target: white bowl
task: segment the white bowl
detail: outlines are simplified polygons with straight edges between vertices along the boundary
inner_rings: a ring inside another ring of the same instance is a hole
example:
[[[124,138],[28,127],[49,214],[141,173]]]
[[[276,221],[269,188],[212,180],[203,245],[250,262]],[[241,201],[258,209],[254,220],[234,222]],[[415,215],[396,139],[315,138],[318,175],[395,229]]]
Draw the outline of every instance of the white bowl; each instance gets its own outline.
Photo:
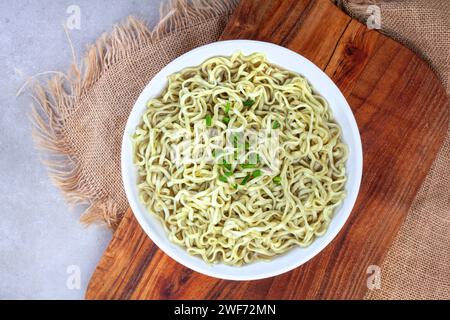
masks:
[[[346,100],[338,88],[324,72],[310,61],[295,52],[280,46],[265,42],[245,40],[233,40],[213,43],[195,49],[175,59],[161,70],[149,83],[140,95],[133,108],[126,125],[123,139],[121,160],[123,183],[130,206],[142,228],[158,247],[175,260],[188,268],[212,277],[233,280],[254,280],[275,276],[291,270],[303,264],[316,255],[330,243],[342,228],[350,214],[356,200],[360,185],[362,173],[362,149],[360,137],[356,121]],[[343,139],[349,148],[349,157],[346,164],[347,178],[346,188],[347,196],[341,205],[335,210],[333,218],[325,235],[316,238],[311,245],[305,248],[294,248],[282,255],[274,257],[271,261],[259,261],[239,267],[235,267],[223,264],[208,265],[199,257],[189,255],[183,248],[171,242],[168,238],[160,222],[139,201],[137,185],[137,170],[132,161],[132,148],[131,137],[139,123],[146,108],[147,101],[160,95],[167,85],[167,78],[170,74],[178,72],[187,67],[199,65],[209,58],[216,56],[230,56],[239,49],[246,55],[256,52],[261,52],[265,54],[269,62],[284,68],[301,74],[306,77],[316,92],[326,98],[330,105],[335,119],[342,128]]]

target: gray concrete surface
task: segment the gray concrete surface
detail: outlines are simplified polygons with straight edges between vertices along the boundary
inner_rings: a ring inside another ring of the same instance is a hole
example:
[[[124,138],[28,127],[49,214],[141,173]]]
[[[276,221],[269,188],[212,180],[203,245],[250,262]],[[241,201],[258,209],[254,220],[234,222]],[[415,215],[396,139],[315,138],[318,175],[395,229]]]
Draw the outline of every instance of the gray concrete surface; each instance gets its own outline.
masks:
[[[80,210],[69,210],[58,191],[51,183],[35,149],[31,137],[31,126],[27,117],[30,110],[31,99],[27,93],[17,98],[15,94],[26,79],[20,73],[31,75],[50,70],[66,71],[71,60],[71,52],[62,26],[71,15],[67,10],[72,4],[80,8],[80,30],[70,30],[70,35],[79,58],[88,44],[92,42],[103,32],[110,30],[113,24],[132,14],[144,17],[152,26],[158,21],[160,0],[58,0],[1,0],[0,5],[0,155],[0,193],[1,213],[0,224],[0,299],[82,299],[88,280],[111,237],[111,233],[104,227],[83,227],[79,222]],[[78,271],[80,282],[79,290],[77,284]]]

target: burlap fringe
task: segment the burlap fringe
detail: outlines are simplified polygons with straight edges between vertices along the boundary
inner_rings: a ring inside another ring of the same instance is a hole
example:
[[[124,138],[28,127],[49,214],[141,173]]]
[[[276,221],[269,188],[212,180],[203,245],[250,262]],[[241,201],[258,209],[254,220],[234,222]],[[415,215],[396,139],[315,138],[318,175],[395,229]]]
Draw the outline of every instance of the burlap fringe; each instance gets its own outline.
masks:
[[[82,215],[81,220],[83,224],[104,223],[112,229],[116,228],[122,218],[122,214],[112,200],[103,198],[99,195],[92,200],[93,191],[88,189],[89,183],[84,183],[80,165],[64,132],[64,121],[77,108],[77,103],[108,69],[121,60],[133,54],[134,51],[160,40],[166,35],[222,15],[230,15],[237,4],[238,0],[225,1],[217,0],[172,0],[160,9],[160,20],[157,26],[151,32],[144,22],[133,17],[129,17],[125,23],[115,26],[111,33],[102,35],[94,44],[89,47],[82,64],[78,66],[75,60],[67,74],[59,74],[50,79],[46,84],[34,83],[33,88],[33,97],[38,104],[32,107],[33,137],[38,149],[43,150],[46,157],[43,161],[48,169],[51,180],[61,190],[66,201],[71,205],[88,204],[89,206]]]

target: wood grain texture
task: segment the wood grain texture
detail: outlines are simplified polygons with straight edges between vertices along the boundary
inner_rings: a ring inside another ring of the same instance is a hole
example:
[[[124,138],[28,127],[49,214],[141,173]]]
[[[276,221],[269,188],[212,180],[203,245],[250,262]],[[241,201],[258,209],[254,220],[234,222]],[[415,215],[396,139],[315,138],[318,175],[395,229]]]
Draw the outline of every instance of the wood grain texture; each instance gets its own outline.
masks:
[[[269,279],[245,282],[219,280],[196,273],[180,265],[160,251],[144,233],[129,210],[114,236],[91,279],[86,295],[88,299],[310,299],[318,298],[329,299],[362,298],[366,291],[366,270],[369,265],[380,265],[436,155],[445,135],[448,121],[447,100],[443,87],[427,65],[407,48],[352,19],[326,0],[315,1],[279,0],[242,0],[223,34],[222,39],[256,39],[280,44],[301,54],[314,62],[332,78],[345,95],[354,113],[361,133],[364,155],[363,179],[359,196],[348,221],[337,237],[328,247],[306,264],[288,273]]]

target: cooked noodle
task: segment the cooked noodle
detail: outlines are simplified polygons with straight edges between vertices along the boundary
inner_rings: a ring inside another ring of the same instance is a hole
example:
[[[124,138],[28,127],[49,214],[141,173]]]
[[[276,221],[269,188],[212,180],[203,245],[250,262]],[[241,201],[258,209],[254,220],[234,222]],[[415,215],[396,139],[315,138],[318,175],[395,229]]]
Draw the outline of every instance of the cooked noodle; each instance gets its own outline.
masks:
[[[305,77],[269,64],[263,54],[257,53],[247,56],[236,53],[231,57],[213,57],[197,67],[188,68],[169,76],[167,88],[160,97],[149,101],[141,122],[133,136],[134,160],[138,170],[140,199],[150,212],[161,220],[171,241],[185,248],[190,254],[200,256],[208,263],[222,262],[233,265],[241,265],[259,259],[267,259],[283,253],[296,246],[304,247],[310,245],[316,236],[324,235],[332,218],[334,209],[341,204],[345,196],[347,147],[341,140],[341,129],[334,121],[326,99],[314,92]],[[254,131],[268,139],[254,143],[245,143],[244,134]],[[189,155],[180,162],[180,154]]]

